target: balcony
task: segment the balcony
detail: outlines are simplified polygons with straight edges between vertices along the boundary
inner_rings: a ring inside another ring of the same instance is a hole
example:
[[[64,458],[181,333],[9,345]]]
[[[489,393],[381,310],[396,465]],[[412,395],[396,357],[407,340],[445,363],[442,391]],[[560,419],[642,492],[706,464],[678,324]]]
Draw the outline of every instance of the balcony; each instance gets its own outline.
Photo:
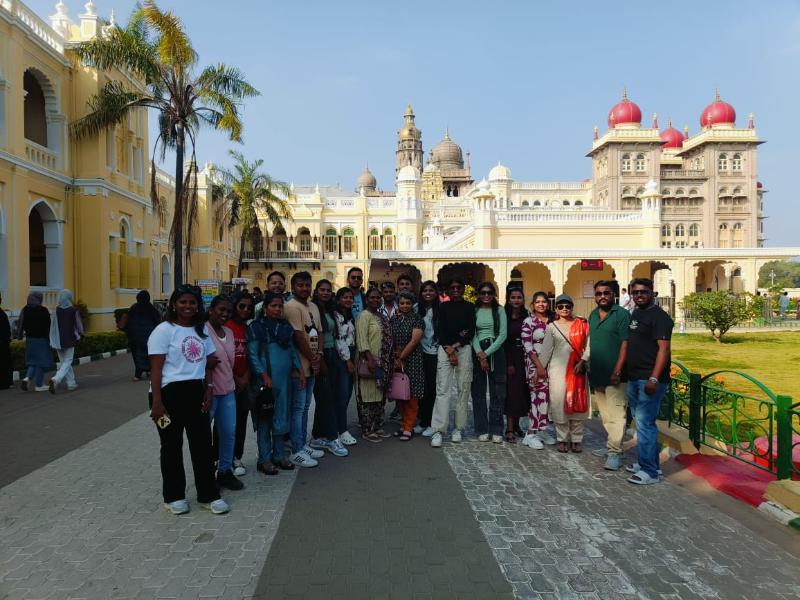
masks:
[[[701,179],[706,178],[705,171],[701,170],[679,169],[675,170],[671,169],[661,170],[661,179]]]
[[[273,250],[271,251],[262,251],[258,252],[252,251],[245,251],[243,258],[244,262],[273,262],[280,261],[303,262],[318,262],[323,259],[320,251],[303,251],[287,250],[285,251]]]
[[[55,171],[57,168],[57,155],[49,149],[29,140],[25,140],[26,159],[30,162],[43,167],[49,170]]]

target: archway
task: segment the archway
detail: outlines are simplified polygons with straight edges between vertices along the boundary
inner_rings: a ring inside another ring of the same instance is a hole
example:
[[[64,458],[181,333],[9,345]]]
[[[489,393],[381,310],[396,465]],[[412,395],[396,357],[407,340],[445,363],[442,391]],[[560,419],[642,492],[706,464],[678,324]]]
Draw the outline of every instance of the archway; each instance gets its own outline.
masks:
[[[368,279],[370,284],[380,285],[384,282],[389,281],[396,283],[398,277],[405,274],[411,277],[413,284],[412,289],[416,292],[418,290],[422,280],[421,274],[418,268],[412,264],[395,262],[377,261],[373,260],[370,266]]]
[[[728,261],[721,260],[700,261],[693,265],[697,269],[695,277],[695,291],[699,292],[725,290],[729,290],[729,280],[725,270],[725,265]]]
[[[436,277],[440,289],[444,290],[451,279],[457,277],[463,279],[467,285],[474,287],[485,281],[490,281],[497,287],[493,270],[483,263],[469,262],[460,262],[458,263],[450,263],[440,268]],[[503,291],[498,290],[499,293]]]
[[[37,78],[31,70],[26,70],[23,75],[24,103],[24,138],[43,147],[48,147],[46,103],[44,92]]]
[[[573,298],[576,315],[587,317],[595,307],[594,298],[594,283],[600,280],[616,280],[616,274],[608,262],[603,261],[602,269],[592,269],[584,268],[581,262],[574,264],[568,269],[563,287],[564,293],[569,295]]]
[[[529,302],[533,294],[538,291],[543,291],[549,294],[555,294],[555,287],[549,268],[542,263],[536,262],[525,262],[517,265],[511,270],[510,281],[514,283],[522,286],[526,299],[526,303]]]
[[[644,261],[636,265],[633,269],[631,275],[631,279],[638,278],[646,278],[651,279],[654,283],[654,290],[657,295],[657,302],[662,308],[674,317],[675,313],[675,285],[673,273],[669,265],[660,261]],[[627,282],[621,284],[624,288]]]
[[[161,291],[162,295],[167,296],[171,294],[172,290],[172,278],[169,259],[165,254],[161,258]]]
[[[30,285],[46,287],[63,287],[63,248],[61,232],[61,225],[51,207],[45,201],[39,201],[31,209],[29,216],[28,230],[29,248],[29,271]]]

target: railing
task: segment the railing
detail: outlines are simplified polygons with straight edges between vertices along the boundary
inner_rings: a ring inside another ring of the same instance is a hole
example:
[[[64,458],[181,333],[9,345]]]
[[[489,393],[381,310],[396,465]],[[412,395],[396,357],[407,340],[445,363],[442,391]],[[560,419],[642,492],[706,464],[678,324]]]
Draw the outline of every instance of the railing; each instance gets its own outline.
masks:
[[[37,291],[43,293],[43,300],[42,304],[46,307],[53,310],[56,308],[58,300],[58,296],[61,291],[61,288],[54,288],[43,286],[32,286],[28,289],[32,292]]]
[[[64,40],[62,36],[55,31],[42,19],[21,2],[14,0],[2,0],[0,3],[1,8],[13,14],[37,37],[60,54],[64,54]]]
[[[517,190],[585,190],[591,188],[591,182],[523,182],[521,181],[512,183],[512,189]]]
[[[56,170],[57,160],[57,155],[49,149],[29,140],[25,140],[25,145],[26,157],[28,161],[37,164],[50,170]]]
[[[379,197],[377,198],[368,198],[367,203],[367,207],[375,209],[384,208],[395,208],[395,197],[389,197],[383,198]]]
[[[423,210],[423,217],[425,221],[430,221],[436,219],[449,222],[467,222],[471,221],[473,212],[471,207],[462,206],[464,207],[455,207],[449,208],[445,207],[441,208],[427,209]]]
[[[325,208],[355,208],[355,198],[350,197],[336,198],[327,197],[325,201]]]
[[[566,223],[585,222],[589,223],[608,222],[615,222],[636,223],[642,221],[642,213],[638,211],[616,211],[577,209],[566,209],[554,210],[541,209],[525,210],[515,209],[503,212],[497,212],[496,219],[498,223]]]
[[[666,169],[661,171],[661,179],[691,179],[706,178],[705,170],[699,170],[679,169],[675,170],[671,169]]]
[[[306,260],[317,261],[321,260],[321,253],[318,251],[262,251],[258,252],[252,251],[245,251],[242,259],[246,262],[267,262],[277,260]]]
[[[737,370],[718,370],[703,376],[689,371],[683,364],[673,361],[671,385],[662,402],[659,418],[667,421],[670,426],[675,425],[689,430],[690,439],[697,449],[704,445],[758,468],[776,474],[779,479],[800,478],[800,460],[796,465],[792,458],[793,449],[800,444],[800,403],[792,403],[791,397],[776,394],[752,376]],[[755,391],[743,392],[733,390],[724,376],[732,376],[743,379]]]

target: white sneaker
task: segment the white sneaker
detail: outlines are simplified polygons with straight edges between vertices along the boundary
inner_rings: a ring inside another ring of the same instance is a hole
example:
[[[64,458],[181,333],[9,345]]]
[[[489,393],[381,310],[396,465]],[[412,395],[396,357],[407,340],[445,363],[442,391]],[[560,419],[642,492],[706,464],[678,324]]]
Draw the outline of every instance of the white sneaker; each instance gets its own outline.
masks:
[[[492,435],[492,442],[498,444],[502,443],[503,441],[503,437],[500,435]]]
[[[416,425],[413,429],[413,433],[417,435],[421,434],[424,430],[420,425]]]
[[[72,385],[68,385],[67,387],[68,391],[73,391],[77,389],[78,389],[79,386],[76,384]]]
[[[172,513],[172,514],[177,515],[185,514],[190,511],[190,507],[188,501],[183,499],[168,503],[164,503],[164,507]]]
[[[539,450],[544,448],[544,443],[537,435],[528,433],[523,439],[522,445],[526,446],[530,448]]]
[[[50,387],[48,386],[36,386],[35,389],[36,392],[48,392],[50,391]]]
[[[431,441],[431,446],[437,448],[441,447],[442,445],[443,438],[441,432],[435,432],[432,434]]]
[[[238,477],[245,475],[247,471],[243,464],[241,460],[235,459],[233,462],[233,469],[234,475]]]
[[[325,448],[334,455],[338,457],[345,457],[349,455],[349,452],[338,438],[337,438],[332,441],[328,442]]]
[[[310,455],[303,451],[301,451],[296,453],[292,453],[289,457],[290,462],[297,466],[310,468],[311,467],[315,467],[318,465],[318,461],[311,457]]]
[[[308,447],[320,450],[326,450],[328,443],[329,443],[327,439],[319,438],[314,438],[307,444],[307,448]]]
[[[428,427],[422,431],[421,435],[424,437],[431,437],[434,435],[435,431],[431,426]]]
[[[456,429],[452,431],[451,438],[451,442],[456,443],[460,443],[462,440],[462,434],[460,430]]]
[[[357,439],[348,431],[346,431],[339,436],[339,440],[346,446],[353,445],[357,444]]]
[[[478,441],[482,442],[486,442],[490,441],[490,435],[487,433],[483,433],[485,434],[480,434],[478,437]]]
[[[301,451],[309,455],[313,459],[318,459],[323,457],[325,453],[321,450],[313,448],[307,444]],[[327,439],[324,443],[327,444]]]
[[[549,431],[545,430],[541,430],[535,434],[542,443],[546,445],[554,445],[558,442],[553,435]]]
[[[203,503],[202,505],[205,509],[209,510],[214,514],[219,515],[228,513],[230,510],[228,503],[224,500],[220,498],[209,503]]]

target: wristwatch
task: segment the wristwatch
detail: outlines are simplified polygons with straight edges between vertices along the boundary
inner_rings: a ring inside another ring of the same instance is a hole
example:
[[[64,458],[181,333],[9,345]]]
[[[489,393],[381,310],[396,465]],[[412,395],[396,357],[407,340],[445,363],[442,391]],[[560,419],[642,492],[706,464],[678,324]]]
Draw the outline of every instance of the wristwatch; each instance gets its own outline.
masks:
[[[651,376],[651,377],[648,378],[648,381],[650,382],[657,383],[655,384],[659,383],[659,379]]]

